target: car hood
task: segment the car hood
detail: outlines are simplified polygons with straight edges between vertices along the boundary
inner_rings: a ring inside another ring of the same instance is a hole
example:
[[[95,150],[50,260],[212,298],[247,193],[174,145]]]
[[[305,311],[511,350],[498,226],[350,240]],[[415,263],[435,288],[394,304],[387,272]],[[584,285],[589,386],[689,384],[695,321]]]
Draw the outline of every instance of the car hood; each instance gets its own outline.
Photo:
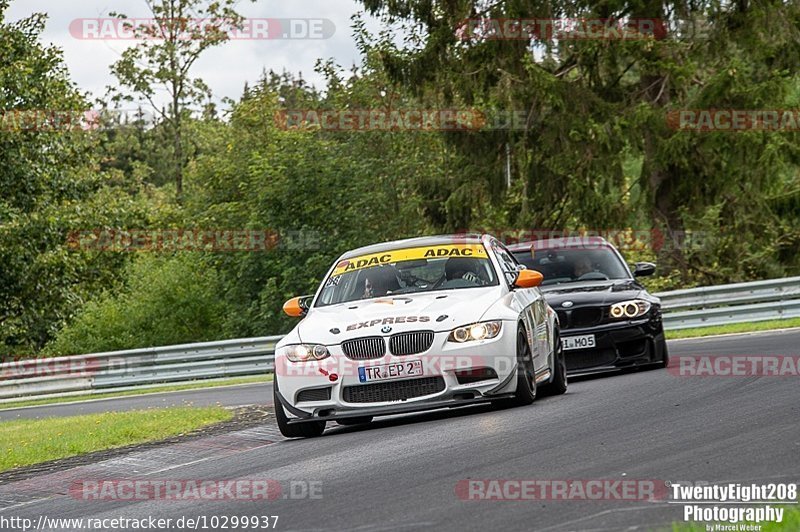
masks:
[[[572,306],[598,305],[603,306],[630,299],[641,298],[652,299],[637,281],[630,279],[607,281],[591,281],[580,283],[569,283],[540,287],[549,305],[558,310],[566,300],[572,302]]]
[[[501,296],[500,286],[492,287],[453,290],[416,294],[405,294],[322,307],[314,307],[293,332],[299,336],[295,341],[334,345],[351,338],[376,335],[388,335],[406,331],[423,330],[443,331],[481,320],[486,312]]]

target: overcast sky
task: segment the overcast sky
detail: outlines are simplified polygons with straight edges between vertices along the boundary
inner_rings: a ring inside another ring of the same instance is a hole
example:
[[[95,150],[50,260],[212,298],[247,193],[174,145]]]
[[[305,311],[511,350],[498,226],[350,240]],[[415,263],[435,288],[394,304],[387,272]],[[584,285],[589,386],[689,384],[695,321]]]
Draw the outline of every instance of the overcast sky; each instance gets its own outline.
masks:
[[[245,0],[240,0],[239,11],[243,16],[251,18],[278,18],[327,19],[333,22],[335,29],[332,37],[324,40],[256,39],[231,41],[219,47],[207,51],[196,64],[192,73],[204,79],[212,89],[216,102],[224,97],[239,98],[245,81],[257,81],[263,68],[301,72],[306,80],[322,88],[322,79],[313,70],[317,58],[333,58],[345,68],[361,61],[352,38],[350,17],[362,7],[354,0],[259,0],[255,3]],[[94,96],[101,96],[114,79],[109,73],[109,67],[132,42],[128,40],[90,40],[74,38],[70,31],[70,24],[77,19],[106,18],[111,11],[124,13],[131,17],[147,17],[149,13],[144,0],[13,0],[7,14],[7,20],[17,20],[38,12],[47,13],[49,18],[42,40],[62,48],[72,78],[82,90],[91,91]],[[370,31],[376,31],[380,26],[376,20],[366,17]]]

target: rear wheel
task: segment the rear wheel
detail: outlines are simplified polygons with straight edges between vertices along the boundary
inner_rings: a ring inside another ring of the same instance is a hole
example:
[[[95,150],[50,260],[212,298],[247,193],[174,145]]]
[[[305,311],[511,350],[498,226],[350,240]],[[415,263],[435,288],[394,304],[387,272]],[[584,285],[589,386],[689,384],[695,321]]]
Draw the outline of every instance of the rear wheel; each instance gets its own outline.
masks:
[[[291,438],[310,437],[316,437],[321,435],[325,431],[326,421],[316,421],[292,424],[289,424],[287,416],[284,409],[277,396],[277,381],[275,381],[273,388],[273,395],[274,407],[277,423],[280,431],[283,436]]]
[[[564,394],[567,390],[568,382],[564,351],[562,342],[559,335],[555,337],[553,378],[551,382],[546,385],[542,386],[542,391],[544,395],[557,395]]]

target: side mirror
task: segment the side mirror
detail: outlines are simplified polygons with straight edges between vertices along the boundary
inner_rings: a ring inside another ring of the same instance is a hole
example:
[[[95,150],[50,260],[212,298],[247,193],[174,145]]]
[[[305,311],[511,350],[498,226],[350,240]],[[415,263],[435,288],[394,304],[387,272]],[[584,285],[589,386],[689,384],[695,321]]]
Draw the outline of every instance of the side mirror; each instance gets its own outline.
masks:
[[[635,277],[649,276],[654,274],[656,269],[656,265],[652,263],[648,262],[637,262],[634,269],[633,273]]]
[[[284,313],[292,317],[302,317],[307,313],[312,296],[299,296],[288,300],[284,303],[283,308]]]
[[[514,286],[520,288],[531,288],[539,286],[543,281],[543,275],[539,272],[535,270],[526,269],[518,271]]]

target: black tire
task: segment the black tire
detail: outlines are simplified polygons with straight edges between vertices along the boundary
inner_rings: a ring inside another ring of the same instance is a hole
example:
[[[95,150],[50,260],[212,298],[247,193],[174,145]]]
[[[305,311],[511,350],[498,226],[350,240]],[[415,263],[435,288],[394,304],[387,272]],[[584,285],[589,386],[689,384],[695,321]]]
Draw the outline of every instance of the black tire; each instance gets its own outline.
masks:
[[[535,400],[536,394],[536,387],[533,364],[530,348],[527,339],[524,328],[521,324],[517,336],[517,384],[516,389],[512,398],[493,401],[492,406],[499,409],[510,407],[524,406],[529,405]]]
[[[280,431],[283,436],[291,438],[312,437],[318,437],[325,431],[326,421],[318,421],[290,424],[288,422],[288,418],[277,396],[277,381],[275,381],[273,388],[273,395],[274,407],[277,423]]]
[[[517,337],[517,358],[518,362],[517,383],[517,387],[511,403],[515,406],[523,406],[530,405],[535,400],[537,390],[536,388],[535,375],[531,351],[527,339],[524,328],[520,326]]]
[[[658,362],[658,367],[663,368],[667,368],[669,365],[669,357],[667,344],[665,339],[662,336],[662,340],[660,342],[662,349],[662,359]]]
[[[348,426],[369,423],[373,420],[373,416],[365,416],[361,417],[358,417],[342,419],[336,421],[337,424],[344,426]]]
[[[563,394],[567,391],[568,385],[568,380],[563,345],[559,335],[557,335],[555,343],[554,368],[554,374],[551,382],[541,387],[542,394],[550,396]]]

